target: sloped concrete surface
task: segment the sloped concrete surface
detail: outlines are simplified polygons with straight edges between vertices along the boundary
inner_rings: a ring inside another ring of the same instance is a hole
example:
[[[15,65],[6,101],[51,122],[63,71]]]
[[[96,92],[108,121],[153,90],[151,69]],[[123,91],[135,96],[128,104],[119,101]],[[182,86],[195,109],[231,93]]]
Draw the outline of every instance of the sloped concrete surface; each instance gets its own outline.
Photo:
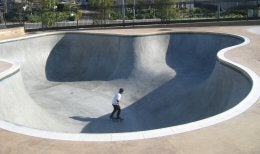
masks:
[[[26,139],[24,144],[17,146],[16,142],[5,142],[7,143],[1,142],[2,151],[6,153],[19,150],[20,151],[25,151],[29,153],[35,152],[36,148],[38,150],[37,146],[33,146],[27,147],[28,143],[32,142],[36,143],[42,147],[38,152],[50,151],[54,153],[67,153],[76,152],[81,153],[90,152],[101,153],[106,151],[115,152],[125,152],[130,151],[136,153],[165,152],[163,153],[201,153],[202,151],[208,153],[242,153],[255,153],[259,152],[257,138],[257,124],[255,122],[257,118],[257,109],[253,107],[250,111],[236,118],[212,127],[188,133],[178,135],[155,139],[135,141],[133,142],[123,142],[98,144],[92,143],[76,143],[69,147],[70,142],[68,143],[59,141],[52,141],[33,138],[20,135],[5,135],[6,131],[2,131],[1,134],[6,136],[10,141],[13,139],[20,141]],[[212,78],[212,75],[217,74],[225,74],[227,73],[235,74],[239,73],[235,71],[232,73],[232,69],[223,67],[222,65],[217,62],[211,70],[212,71],[211,75],[206,75],[201,85],[206,85],[214,81],[224,80],[220,78],[216,79]],[[245,52],[250,51],[257,51],[257,44],[255,44],[255,39],[257,36],[247,35],[253,39],[252,45],[246,48],[243,48]],[[242,78],[235,79],[235,81],[245,81],[242,74]],[[245,66],[252,67],[253,60]],[[216,28],[214,30],[224,31],[227,29]],[[255,119],[251,121],[247,120],[252,115]],[[35,87],[31,88],[27,84],[26,89],[36,89]],[[257,62],[252,68],[258,68]],[[178,72],[176,69],[170,68],[170,70],[174,70],[174,73]],[[247,34],[242,28],[237,31],[242,31]],[[233,85],[234,84],[227,81],[226,83]],[[233,56],[236,60],[240,57]],[[206,74],[207,74],[210,69],[206,69]],[[132,107],[130,103],[125,110],[129,107]],[[257,58],[257,56],[249,58],[252,59]],[[245,93],[241,87],[242,94]],[[204,86],[197,86],[198,89]],[[171,77],[176,79],[176,75]],[[201,88],[202,91],[207,89]],[[255,50],[248,50],[253,48]],[[233,31],[236,32],[234,27]],[[118,148],[123,147],[125,148]]]
[[[246,97],[252,85],[242,73],[218,62],[216,55],[219,50],[242,43],[245,39],[229,35],[209,33],[177,33],[157,35],[138,36],[91,35],[76,33],[64,33],[66,34],[47,35],[22,39],[15,41],[1,43],[1,58],[16,62],[21,64],[21,71],[9,78],[7,86],[2,86],[2,94],[10,92],[15,95],[7,98],[15,98],[15,100],[2,100],[1,115],[2,119],[29,127],[50,131],[74,133],[115,133],[151,130],[184,124],[207,118],[223,112],[235,106]],[[123,97],[123,106],[122,115],[125,119],[124,123],[117,125],[109,120],[109,115],[111,111],[111,101],[115,92],[120,87],[125,87],[126,93]],[[22,77],[28,94],[24,90]],[[18,116],[19,112],[26,115]],[[7,90],[11,86],[11,91]]]

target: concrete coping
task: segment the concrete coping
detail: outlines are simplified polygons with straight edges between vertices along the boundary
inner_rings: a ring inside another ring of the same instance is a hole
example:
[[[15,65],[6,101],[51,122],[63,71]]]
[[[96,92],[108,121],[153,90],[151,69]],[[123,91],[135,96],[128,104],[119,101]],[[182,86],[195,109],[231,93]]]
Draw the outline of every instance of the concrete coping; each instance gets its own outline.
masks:
[[[11,65],[12,66],[7,69],[1,72],[0,73],[0,81],[12,75],[18,71],[20,70],[20,64],[14,62],[8,61],[4,59],[0,59],[1,62],[7,63]]]
[[[241,47],[249,44],[250,40],[246,37],[237,35],[206,32],[176,32],[179,33],[197,33],[217,35],[229,35],[235,37],[241,38],[245,41],[243,43],[223,49],[218,52],[217,57],[220,62],[233,68],[244,74],[252,82],[252,87],[248,95],[238,104],[234,107],[226,111],[211,117],[201,120],[192,122],[185,124],[164,128],[151,130],[134,132],[118,133],[110,133],[90,134],[86,133],[78,134],[67,133],[51,132],[37,129],[29,128],[19,125],[2,120],[0,120],[0,128],[10,131],[30,136],[43,138],[50,139],[60,140],[75,141],[122,141],[144,139],[150,138],[154,138],[182,133],[199,129],[211,126],[218,123],[228,120],[242,113],[252,106],[258,99],[260,95],[259,91],[260,87],[260,80],[257,74],[248,68],[242,65],[225,58],[225,53],[235,48]],[[0,73],[0,81],[16,73],[20,69],[20,65],[16,63],[0,59],[1,60],[12,64],[12,67]],[[58,33],[51,33],[36,35],[37,36],[43,36],[47,35],[58,34],[75,33],[76,32],[60,32]],[[168,34],[170,33],[161,33],[146,34],[151,35]],[[14,41],[18,39],[11,39],[6,41],[0,41],[0,44],[4,42],[10,41]],[[17,40],[30,38],[36,36],[27,36]],[[82,34],[82,32],[77,32],[77,33]],[[147,36],[145,35],[137,35],[140,36]],[[96,35],[101,35],[100,33]]]

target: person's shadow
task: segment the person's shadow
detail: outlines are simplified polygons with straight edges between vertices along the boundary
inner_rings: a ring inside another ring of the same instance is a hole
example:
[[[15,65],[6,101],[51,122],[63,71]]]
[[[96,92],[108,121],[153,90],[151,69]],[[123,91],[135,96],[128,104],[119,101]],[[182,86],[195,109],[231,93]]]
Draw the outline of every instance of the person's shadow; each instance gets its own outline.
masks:
[[[84,122],[92,121],[98,119],[98,118],[82,117],[83,116],[71,116],[73,117],[69,117],[72,119]]]

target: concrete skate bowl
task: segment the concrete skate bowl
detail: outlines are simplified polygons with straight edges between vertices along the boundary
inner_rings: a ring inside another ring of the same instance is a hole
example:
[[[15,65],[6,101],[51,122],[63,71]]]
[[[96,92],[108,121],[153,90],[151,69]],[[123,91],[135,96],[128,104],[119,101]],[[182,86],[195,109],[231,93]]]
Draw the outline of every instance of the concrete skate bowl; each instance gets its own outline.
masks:
[[[1,128],[28,135],[53,139],[84,141],[108,141],[129,140],[156,137],[185,132],[209,126],[231,118],[241,113],[251,106],[258,98],[256,85],[258,77],[246,67],[230,61],[223,56],[226,51],[248,44],[249,40],[243,37],[224,34],[206,33],[169,33],[139,36],[106,35],[67,32],[63,33],[47,34],[0,42],[0,58],[12,63],[13,67],[6,71],[0,83],[1,96],[0,101],[0,108]],[[122,98],[122,110],[123,122],[114,122],[109,119],[112,108],[111,101],[118,87],[122,87],[126,90]]]

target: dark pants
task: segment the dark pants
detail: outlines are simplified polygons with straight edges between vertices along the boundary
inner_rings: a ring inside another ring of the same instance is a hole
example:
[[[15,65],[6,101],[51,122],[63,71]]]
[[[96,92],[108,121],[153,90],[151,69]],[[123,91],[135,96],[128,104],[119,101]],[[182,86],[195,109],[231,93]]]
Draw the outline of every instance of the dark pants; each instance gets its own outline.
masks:
[[[114,109],[110,116],[110,118],[113,118],[114,113],[117,111],[117,117],[118,119],[121,111],[121,109],[119,105],[113,105]]]

